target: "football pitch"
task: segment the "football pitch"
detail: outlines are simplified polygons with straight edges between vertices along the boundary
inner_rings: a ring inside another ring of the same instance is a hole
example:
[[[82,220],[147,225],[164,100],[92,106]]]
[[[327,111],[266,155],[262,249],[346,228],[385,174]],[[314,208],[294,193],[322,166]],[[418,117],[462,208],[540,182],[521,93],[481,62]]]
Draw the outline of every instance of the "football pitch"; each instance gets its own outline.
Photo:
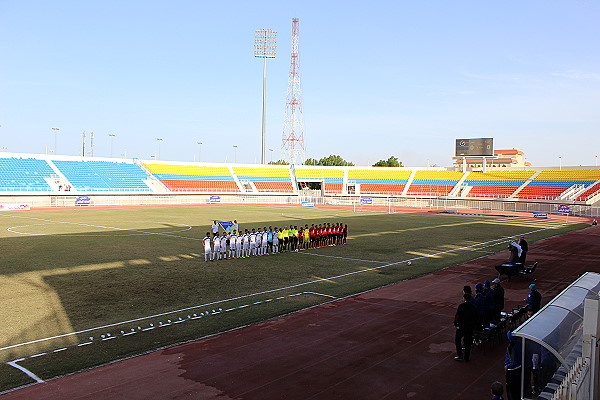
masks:
[[[2,298],[0,315],[0,391],[62,375],[156,349],[218,333],[459,264],[478,257],[505,250],[507,240],[525,234],[529,243],[587,226],[564,221],[433,214],[383,214],[314,208],[263,206],[204,206],[200,207],[179,207],[34,211],[0,214],[0,294]],[[205,262],[201,242],[214,219],[223,221],[238,220],[241,229],[340,222],[349,225],[348,245],[233,260]],[[496,273],[490,265],[490,277]]]

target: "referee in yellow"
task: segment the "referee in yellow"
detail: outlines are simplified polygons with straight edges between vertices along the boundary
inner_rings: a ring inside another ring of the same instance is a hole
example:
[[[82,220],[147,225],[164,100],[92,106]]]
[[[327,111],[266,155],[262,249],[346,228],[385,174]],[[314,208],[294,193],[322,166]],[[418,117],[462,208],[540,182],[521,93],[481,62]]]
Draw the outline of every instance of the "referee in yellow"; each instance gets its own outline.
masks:
[[[289,239],[289,231],[286,225],[283,229],[282,233],[283,239],[283,245],[282,247],[284,252],[287,251],[288,247]]]

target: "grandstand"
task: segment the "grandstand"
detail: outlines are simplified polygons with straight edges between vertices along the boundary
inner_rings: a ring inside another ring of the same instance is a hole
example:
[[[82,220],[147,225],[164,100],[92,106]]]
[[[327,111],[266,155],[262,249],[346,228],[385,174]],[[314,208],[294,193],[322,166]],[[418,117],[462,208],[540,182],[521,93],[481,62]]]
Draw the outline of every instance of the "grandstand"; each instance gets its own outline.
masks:
[[[367,194],[391,194],[398,195],[402,194],[405,187],[413,171],[401,169],[393,169],[379,167],[368,169],[348,169],[348,183],[353,182],[360,185],[360,193]]]
[[[255,166],[247,167],[239,167],[233,167],[233,171],[244,187],[249,187],[255,192],[294,192],[294,185],[291,179],[290,172],[290,168],[286,166],[260,167]]]
[[[532,171],[502,171],[480,172],[472,171],[467,176],[463,184],[463,192],[472,197],[484,197],[505,198],[509,197],[531,177],[535,173]]]
[[[434,171],[428,170],[417,170],[407,192],[408,195],[442,196],[448,196],[462,178],[464,174],[462,172],[441,170]]]
[[[75,190],[82,191],[140,191],[138,192],[150,191],[150,187],[144,181],[148,179],[148,175],[138,165],[129,163],[104,161],[83,161],[61,160],[54,160],[53,163],[64,177]]]
[[[56,173],[49,164],[44,160],[34,158],[8,157],[4,157],[0,159],[0,190],[5,191],[49,191],[51,188],[47,181]]]
[[[213,195],[226,194],[269,195],[276,201],[277,196],[290,196],[279,200],[298,202],[300,197],[323,196],[323,202],[329,202],[328,198],[350,199],[362,196],[403,199],[419,198],[458,199],[472,202],[472,207],[479,207],[476,202],[483,199],[499,201],[574,204],[592,206],[600,201],[600,168],[564,168],[560,170],[539,168],[515,169],[490,169],[486,172],[474,171],[461,172],[446,168],[428,168],[342,167],[270,165],[146,161],[98,158],[3,153],[4,157],[0,159],[0,189],[4,194],[17,195],[26,193],[47,196],[66,189],[73,195],[108,193],[137,194],[168,194]],[[194,202],[194,198],[188,198],[187,202]]]
[[[228,167],[224,166],[207,166],[178,164],[152,163],[145,163],[142,165],[170,190],[168,191],[177,192],[239,192],[240,190]]]
[[[536,199],[551,199],[575,197],[578,196],[600,180],[600,170],[596,169],[566,169],[564,170],[543,170],[536,175],[529,184],[516,194],[516,197],[527,199],[535,198]]]

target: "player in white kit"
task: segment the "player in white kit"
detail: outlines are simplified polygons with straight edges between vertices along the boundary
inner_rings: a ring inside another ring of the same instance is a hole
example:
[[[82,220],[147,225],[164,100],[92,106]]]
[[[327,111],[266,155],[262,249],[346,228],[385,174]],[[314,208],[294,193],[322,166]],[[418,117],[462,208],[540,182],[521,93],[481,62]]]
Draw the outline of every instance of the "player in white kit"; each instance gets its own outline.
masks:
[[[220,239],[219,234],[218,232],[214,235],[213,240],[213,247],[212,260],[218,260],[221,258],[220,253],[220,249],[221,237]]]
[[[268,232],[266,226],[263,231],[263,239],[261,243],[261,255],[268,255],[267,251],[268,237]]]
[[[235,258],[236,249],[237,239],[236,231],[233,231],[229,236],[229,248],[228,259]]]
[[[227,241],[229,237],[229,235],[225,233],[224,232],[221,238],[221,245],[220,250],[222,260],[227,258]]]
[[[241,257],[243,245],[242,244],[243,239],[243,235],[242,233],[238,231],[237,233],[236,240],[236,258],[240,258]]]
[[[254,228],[253,227],[252,231],[249,236],[250,242],[250,247],[251,255],[256,256],[256,233]]]
[[[250,254],[250,249],[249,251],[250,246],[249,241],[250,243],[250,237],[247,228],[243,237],[243,253],[242,257],[247,258]]]
[[[276,227],[274,228],[273,237],[273,254],[277,254],[279,251],[279,247],[278,228]]]
[[[206,262],[210,261],[212,257],[210,232],[207,232],[205,237],[201,240],[204,246],[204,256],[205,262]]]
[[[256,236],[257,236],[256,246],[257,250],[257,254],[258,256],[262,255],[261,252],[262,247],[263,233],[261,229],[259,228]],[[265,239],[266,241],[266,238]]]

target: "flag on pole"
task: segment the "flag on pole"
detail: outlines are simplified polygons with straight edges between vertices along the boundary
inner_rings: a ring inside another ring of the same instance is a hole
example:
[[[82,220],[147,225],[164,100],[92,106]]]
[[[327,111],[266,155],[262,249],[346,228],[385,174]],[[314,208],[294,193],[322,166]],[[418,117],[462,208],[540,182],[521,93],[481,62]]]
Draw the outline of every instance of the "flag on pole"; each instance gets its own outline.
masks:
[[[228,232],[232,232],[235,231],[235,226],[233,222],[231,221],[223,221],[218,223],[220,224],[220,225],[224,230]]]

